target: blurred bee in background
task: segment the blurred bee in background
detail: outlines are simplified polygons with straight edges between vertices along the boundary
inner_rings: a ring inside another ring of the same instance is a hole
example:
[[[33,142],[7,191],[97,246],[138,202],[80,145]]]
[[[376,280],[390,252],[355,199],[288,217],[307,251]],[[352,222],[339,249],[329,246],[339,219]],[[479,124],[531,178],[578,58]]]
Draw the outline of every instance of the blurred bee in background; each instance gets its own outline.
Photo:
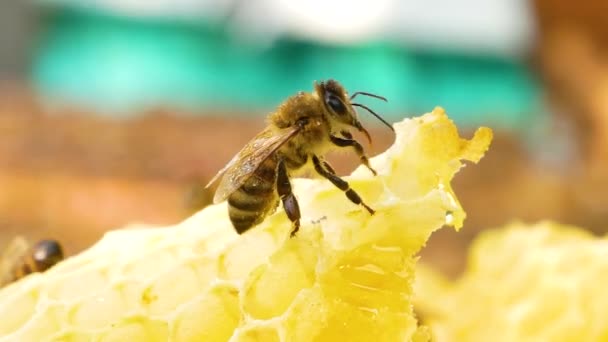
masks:
[[[9,244],[0,257],[0,287],[20,279],[31,273],[38,272],[43,272],[60,262],[64,257],[61,245],[56,240],[42,240],[38,242],[33,246],[22,237],[15,237]]]
[[[330,80],[315,84],[313,93],[300,92],[289,98],[273,113],[268,116],[268,126],[256,136],[209,182],[208,187],[221,178],[214,197],[214,204],[228,199],[229,216],[236,231],[240,234],[263,221],[266,216],[275,211],[280,199],[292,226],[291,237],[296,234],[300,226],[300,212],[298,203],[293,193],[289,179],[292,174],[311,164],[315,172],[324,177],[345,193],[346,197],[352,202],[365,208],[371,214],[375,213],[346,182],[338,176],[323,156],[329,151],[335,148],[352,148],[359,157],[361,162],[376,176],[376,171],[372,168],[361,144],[354,139],[350,131],[353,128],[364,134],[371,145],[371,136],[358,119],[354,107],[363,108],[376,117],[393,131],[393,127],[368,107],[351,101],[358,95],[364,95],[387,101],[384,97],[364,92],[356,92],[349,98],[347,92],[337,81]]]

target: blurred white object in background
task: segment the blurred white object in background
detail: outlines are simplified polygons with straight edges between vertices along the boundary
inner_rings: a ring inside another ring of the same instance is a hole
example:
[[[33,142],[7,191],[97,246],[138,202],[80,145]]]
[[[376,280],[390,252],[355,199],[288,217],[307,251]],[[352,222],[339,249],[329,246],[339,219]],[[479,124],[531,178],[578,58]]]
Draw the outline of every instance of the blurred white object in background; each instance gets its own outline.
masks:
[[[517,56],[526,53],[532,44],[534,33],[533,16],[528,2],[523,0],[458,0],[377,0],[373,1],[363,0],[260,0],[239,2],[235,11],[234,22],[244,34],[275,37],[286,34],[322,42],[347,44],[359,41],[378,39],[390,39],[413,45],[461,50],[512,56]]]
[[[411,44],[429,45],[433,47],[464,49],[479,53],[493,53],[514,56],[524,54],[532,47],[534,35],[534,18],[530,3],[524,0],[423,0],[406,0],[396,2],[396,7],[391,10],[392,17],[387,19],[387,30],[394,36]]]
[[[267,9],[273,10],[271,15],[262,16],[261,21],[271,16],[283,33],[316,41],[337,44],[346,44],[381,38],[386,34],[386,23],[391,16],[391,12],[398,7],[399,0],[336,0],[332,1],[316,0],[283,1],[279,0],[261,0],[266,3]]]
[[[526,0],[373,0],[182,0],[157,0],[153,1],[139,0],[40,0],[47,3],[76,3],[81,6],[102,8],[127,15],[228,20],[235,32],[247,37],[268,42],[285,35],[334,44],[349,44],[363,41],[388,39],[422,47],[435,47],[512,56],[517,56],[526,52],[532,44],[534,27],[531,9]]]

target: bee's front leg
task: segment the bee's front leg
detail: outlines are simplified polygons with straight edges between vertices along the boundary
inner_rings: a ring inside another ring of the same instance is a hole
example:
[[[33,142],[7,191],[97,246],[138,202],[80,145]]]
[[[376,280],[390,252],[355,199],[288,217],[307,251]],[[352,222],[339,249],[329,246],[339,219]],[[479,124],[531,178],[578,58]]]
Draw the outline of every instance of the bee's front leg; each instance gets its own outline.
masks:
[[[301,218],[299,206],[296,198],[293,193],[285,165],[283,160],[281,159],[278,164],[277,177],[277,191],[281,199],[285,211],[288,217],[293,224],[293,228],[291,232],[291,237],[295,236],[300,226],[300,218]]]
[[[330,135],[330,139],[333,144],[340,147],[353,147],[356,153],[360,159],[362,164],[366,166],[375,176],[377,173],[371,166],[363,148],[360,143],[353,139],[349,138],[346,139]],[[349,133],[345,136],[353,136]]]
[[[362,205],[370,214],[374,214],[376,212],[363,202],[360,196],[352,189],[350,187],[348,183],[335,174],[332,167],[326,162],[320,160],[318,156],[313,156],[312,159],[316,172],[322,176],[328,179],[333,184],[341,190],[344,191],[347,198],[354,203],[358,205]]]
[[[353,138],[352,134],[348,131],[347,130],[344,130],[340,131],[341,134],[344,138],[349,139],[353,139]]]

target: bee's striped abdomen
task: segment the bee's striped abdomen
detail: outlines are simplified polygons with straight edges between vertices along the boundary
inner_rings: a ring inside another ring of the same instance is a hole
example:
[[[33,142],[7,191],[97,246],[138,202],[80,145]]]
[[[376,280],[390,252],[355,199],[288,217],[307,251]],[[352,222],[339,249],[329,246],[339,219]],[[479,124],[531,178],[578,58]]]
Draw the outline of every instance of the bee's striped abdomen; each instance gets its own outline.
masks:
[[[244,182],[242,186],[234,192],[228,197],[229,211],[229,216],[236,231],[240,234],[261,222],[270,212],[275,210],[278,203],[278,196],[276,192],[276,171],[277,163],[274,158],[268,158],[265,162],[261,164],[248,180]]]

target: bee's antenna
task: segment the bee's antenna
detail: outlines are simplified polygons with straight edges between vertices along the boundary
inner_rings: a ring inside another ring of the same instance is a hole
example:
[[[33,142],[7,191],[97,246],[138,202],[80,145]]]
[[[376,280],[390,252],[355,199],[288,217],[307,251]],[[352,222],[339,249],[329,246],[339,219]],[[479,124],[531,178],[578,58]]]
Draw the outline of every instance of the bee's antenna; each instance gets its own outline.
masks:
[[[364,105],[357,103],[351,103],[352,106],[355,106],[360,107],[366,110],[376,117],[393,131],[394,131],[394,128],[386,121],[376,113],[368,107]]]
[[[388,102],[388,100],[384,97],[370,93],[366,92],[358,91],[354,93],[353,93],[349,100],[353,100],[357,95],[363,95],[376,98],[382,100],[386,102]]]

